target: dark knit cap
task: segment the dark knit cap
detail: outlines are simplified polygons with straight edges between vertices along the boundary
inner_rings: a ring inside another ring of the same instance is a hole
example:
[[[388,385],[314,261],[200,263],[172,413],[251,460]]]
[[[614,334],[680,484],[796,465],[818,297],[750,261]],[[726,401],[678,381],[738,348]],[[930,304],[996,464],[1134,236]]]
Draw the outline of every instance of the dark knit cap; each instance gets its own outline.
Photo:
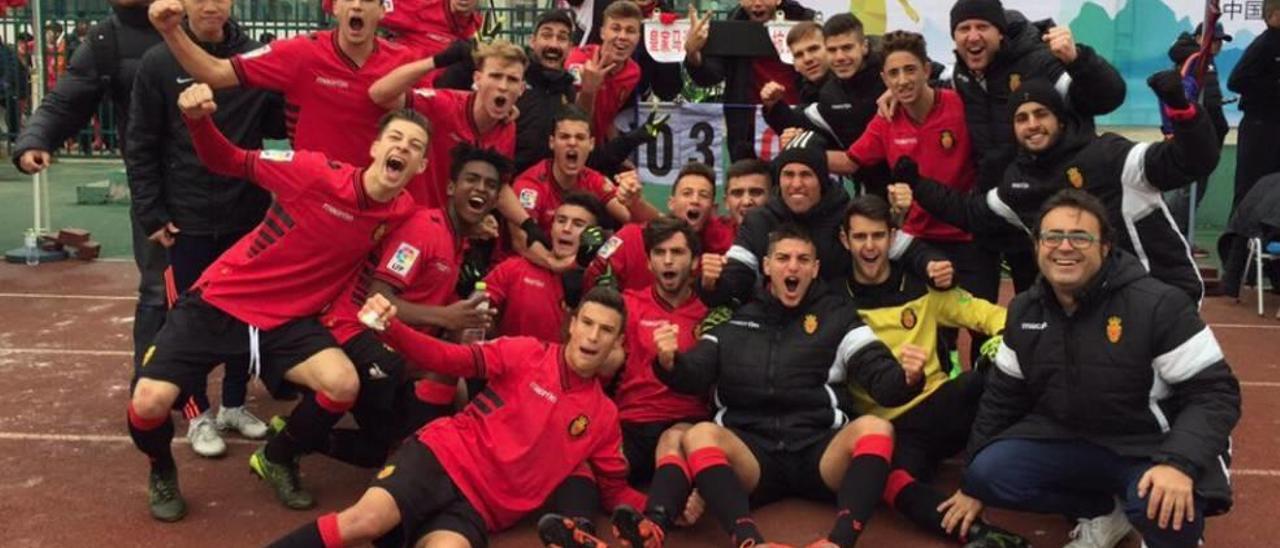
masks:
[[[534,28],[535,32],[545,24],[554,23],[559,23],[565,25],[572,31],[575,29],[575,20],[572,12],[566,9],[554,9],[543,13],[538,19]]]
[[[1004,8],[1000,0],[958,0],[953,6],[950,13],[950,29],[953,34],[956,28],[961,22],[972,19],[977,19],[989,22],[1003,34],[1006,33],[1007,23]]]
[[[825,192],[829,175],[827,161],[825,140],[818,134],[812,131],[803,131],[789,143],[786,148],[782,149],[773,160],[772,169],[775,189],[780,178],[781,172],[785,165],[793,163],[800,163],[809,167],[814,171]]]
[[[1022,83],[1018,89],[1010,94],[1008,105],[1008,113],[1010,120],[1021,105],[1031,102],[1039,103],[1047,108],[1063,121],[1068,113],[1066,104],[1061,96],[1052,83],[1044,79],[1033,79]]]

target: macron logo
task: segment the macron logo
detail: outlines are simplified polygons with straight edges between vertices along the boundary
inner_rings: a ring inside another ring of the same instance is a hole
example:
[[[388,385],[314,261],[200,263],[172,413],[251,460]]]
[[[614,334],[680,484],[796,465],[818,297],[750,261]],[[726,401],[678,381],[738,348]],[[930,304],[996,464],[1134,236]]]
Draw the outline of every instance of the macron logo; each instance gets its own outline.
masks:
[[[1025,330],[1044,331],[1047,327],[1047,322],[1021,322],[1021,328]]]
[[[315,79],[315,83],[324,86],[333,88],[346,89],[350,87],[350,85],[347,81],[338,79],[321,76],[317,76]]]
[[[525,277],[522,279],[525,284],[541,288],[545,287],[545,283],[540,280],[528,277]]]
[[[334,216],[349,222],[354,221],[354,216],[350,213],[341,210],[325,202],[322,206],[324,210]]]
[[[533,392],[539,396],[554,404],[557,403],[558,399],[555,394],[544,388],[535,382],[531,381],[528,386],[533,390]]]

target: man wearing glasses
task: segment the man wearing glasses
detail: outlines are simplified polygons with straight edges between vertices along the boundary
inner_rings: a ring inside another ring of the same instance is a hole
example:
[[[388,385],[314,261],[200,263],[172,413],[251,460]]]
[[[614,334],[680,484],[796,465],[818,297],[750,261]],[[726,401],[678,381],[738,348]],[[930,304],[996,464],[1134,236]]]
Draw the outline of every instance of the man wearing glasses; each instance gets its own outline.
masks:
[[[968,454],[972,456],[960,489],[988,505],[1022,511],[1061,514],[1079,520],[1068,546],[1113,546],[1135,527],[1149,547],[1196,547],[1202,536],[1205,517],[1227,512],[1232,504],[1227,474],[1231,431],[1240,417],[1240,388],[1211,330],[1200,319],[1194,303],[1182,292],[1149,276],[1135,257],[1117,246],[1107,207],[1091,194],[1069,188],[1048,199],[1034,227],[1037,263],[1042,276],[1031,289],[1015,297],[1010,305],[1005,331],[971,433]]]
[[[1183,95],[1176,71],[1163,71],[1147,80],[1164,104],[1174,130],[1172,138],[1156,143],[1137,143],[1115,134],[1095,135],[1091,124],[1069,108],[1047,80],[1027,80],[1010,98],[1009,107],[1020,155],[1009,165],[1000,185],[984,194],[965,195],[949,187],[917,177],[912,169],[894,169],[901,184],[890,185],[890,201],[895,207],[907,208],[913,200],[936,218],[986,239],[1013,231],[1029,233],[1043,202],[1062,189],[1076,188],[1093,195],[1104,204],[1108,221],[1117,227],[1116,246],[1134,255],[1154,277],[1187,293],[1197,303],[1202,297],[1203,285],[1189,247],[1169,213],[1161,194],[1207,177],[1217,165],[1219,153],[1215,131],[1207,116]]]

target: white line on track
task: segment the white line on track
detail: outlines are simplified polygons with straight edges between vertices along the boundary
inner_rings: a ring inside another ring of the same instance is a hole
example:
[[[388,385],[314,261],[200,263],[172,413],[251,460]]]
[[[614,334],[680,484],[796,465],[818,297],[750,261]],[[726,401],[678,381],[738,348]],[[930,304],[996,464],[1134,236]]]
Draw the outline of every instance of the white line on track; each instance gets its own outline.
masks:
[[[114,350],[85,350],[69,349],[47,348],[0,348],[0,354],[31,354],[54,355],[77,355],[100,356],[132,356],[132,351]]]
[[[1251,328],[1264,329],[1280,329],[1280,323],[1260,324],[1234,324],[1214,323],[1210,323],[1209,326],[1213,328],[1234,329],[1247,329]]]
[[[1241,381],[1239,384],[1244,387],[1262,387],[1275,388],[1280,387],[1280,382],[1264,381]]]
[[[136,301],[136,296],[102,295],[62,294],[30,293],[0,293],[0,298],[35,298],[58,299],[83,300],[103,300],[126,301]]]

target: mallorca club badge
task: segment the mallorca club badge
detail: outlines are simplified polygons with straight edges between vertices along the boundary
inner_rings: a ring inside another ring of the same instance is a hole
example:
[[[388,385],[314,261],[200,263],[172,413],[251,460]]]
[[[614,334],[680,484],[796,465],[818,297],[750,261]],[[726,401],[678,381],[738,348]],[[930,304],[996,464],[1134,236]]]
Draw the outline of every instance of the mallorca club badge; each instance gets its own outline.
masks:
[[[1121,318],[1117,316],[1110,316],[1107,321],[1106,332],[1108,340],[1113,344],[1117,344],[1121,340],[1123,328]]]
[[[585,414],[581,414],[572,420],[568,427],[568,431],[571,437],[576,438],[581,437],[586,431],[589,424],[589,419]]]

